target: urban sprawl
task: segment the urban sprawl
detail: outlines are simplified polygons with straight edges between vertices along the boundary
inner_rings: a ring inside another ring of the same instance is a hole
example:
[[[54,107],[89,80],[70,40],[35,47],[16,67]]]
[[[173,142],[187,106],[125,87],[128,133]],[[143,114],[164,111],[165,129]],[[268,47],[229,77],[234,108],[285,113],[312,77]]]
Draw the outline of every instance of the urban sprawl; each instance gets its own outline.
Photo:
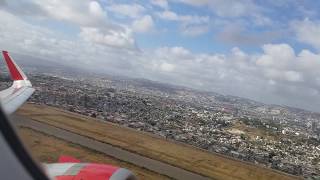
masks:
[[[142,131],[149,132],[166,138],[185,143],[216,153],[222,154],[292,174],[302,176],[306,178],[315,179],[319,178],[320,170],[320,114],[300,109],[275,105],[269,105],[238,97],[221,95],[216,93],[199,91],[187,88],[159,83],[141,79],[134,79],[114,77],[97,78],[70,78],[47,75],[30,74],[29,77],[36,90],[29,102],[48,105],[64,109]],[[4,77],[1,81],[7,81]]]

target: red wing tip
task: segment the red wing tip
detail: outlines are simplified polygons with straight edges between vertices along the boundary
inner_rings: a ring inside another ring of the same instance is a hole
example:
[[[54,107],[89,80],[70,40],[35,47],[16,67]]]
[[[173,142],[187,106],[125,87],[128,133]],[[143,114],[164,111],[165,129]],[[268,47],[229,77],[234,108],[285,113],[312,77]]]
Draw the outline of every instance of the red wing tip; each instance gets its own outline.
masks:
[[[2,52],[6,54],[9,52],[4,50]]]

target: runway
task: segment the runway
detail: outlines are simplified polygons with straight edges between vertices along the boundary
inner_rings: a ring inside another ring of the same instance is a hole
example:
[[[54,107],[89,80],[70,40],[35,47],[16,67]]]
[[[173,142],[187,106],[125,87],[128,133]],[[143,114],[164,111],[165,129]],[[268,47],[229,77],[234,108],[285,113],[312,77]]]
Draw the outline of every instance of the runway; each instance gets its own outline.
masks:
[[[112,144],[106,144],[84,136],[59,128],[43,123],[25,117],[14,115],[10,117],[14,125],[26,127],[48,134],[75,144],[77,144],[113,157],[120,160],[125,161],[130,163],[167,176],[174,179],[189,180],[207,180],[211,178],[209,178],[193,172],[188,171],[184,169],[167,164],[163,162],[159,161],[137,154],[128,151],[111,145]]]

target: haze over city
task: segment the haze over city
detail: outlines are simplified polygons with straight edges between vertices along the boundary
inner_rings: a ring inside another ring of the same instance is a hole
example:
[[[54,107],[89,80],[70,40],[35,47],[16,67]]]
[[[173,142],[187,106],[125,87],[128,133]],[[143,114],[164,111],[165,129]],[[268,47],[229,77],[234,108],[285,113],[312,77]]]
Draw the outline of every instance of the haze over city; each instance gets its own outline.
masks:
[[[319,2],[311,1],[268,1],[263,4],[259,1],[181,0],[123,1],[78,1],[74,0],[66,1],[33,0],[27,1],[10,1],[0,0],[0,44],[1,48],[28,57],[37,57],[44,61],[56,62],[92,71],[148,79],[172,84],[176,84],[203,90],[249,98],[268,103],[287,105],[320,112],[320,97],[319,93],[320,79],[320,37]]]

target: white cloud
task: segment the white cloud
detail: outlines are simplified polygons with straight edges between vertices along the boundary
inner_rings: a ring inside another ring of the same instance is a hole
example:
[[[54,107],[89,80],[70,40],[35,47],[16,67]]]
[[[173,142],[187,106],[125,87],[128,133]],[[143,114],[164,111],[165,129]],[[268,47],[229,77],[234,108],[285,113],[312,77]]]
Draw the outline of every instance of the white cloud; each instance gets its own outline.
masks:
[[[77,26],[80,30],[79,36],[88,42],[95,43],[102,45],[109,46],[113,46],[129,48],[135,48],[135,42],[132,36],[131,30],[127,26],[115,23],[108,19],[107,13],[97,1],[84,0],[80,2],[75,0],[64,1],[62,0],[57,0],[53,1],[49,0],[34,0],[29,3],[36,5],[40,9],[43,14],[39,20],[40,21],[44,19],[50,21],[63,21]]]
[[[168,57],[170,58],[175,57],[179,58],[188,57],[192,55],[192,53],[188,50],[182,47],[178,46],[174,47],[164,47],[158,48],[155,52],[158,56],[164,58],[164,57]]]
[[[132,48],[134,45],[134,40],[132,37],[131,32],[128,28],[124,31],[115,31],[111,30],[105,33],[100,30],[101,29],[90,27],[83,27],[81,28],[80,37],[81,37],[85,40],[92,43],[97,43],[99,44],[111,46],[120,47]]]
[[[112,5],[107,7],[108,10],[114,13],[118,14],[132,18],[137,18],[141,16],[145,12],[145,8],[142,6],[138,4],[112,4]]]
[[[57,0],[53,1],[49,0],[34,0],[33,3],[34,3],[40,7],[48,16],[57,20],[67,21],[81,25],[95,25],[104,21],[105,15],[106,17],[106,12],[104,11],[103,10],[98,2],[94,1],[85,0],[80,3],[76,0],[62,1],[64,0]]]
[[[190,51],[182,47],[174,47],[170,48],[171,53],[177,56],[187,56],[191,54]]]
[[[101,32],[97,29],[88,29],[84,28],[88,36],[86,37],[90,43],[79,38],[73,39],[72,41],[63,38],[58,33],[48,29],[27,23],[14,15],[4,11],[0,10],[0,14],[2,18],[0,19],[0,23],[9,24],[5,27],[0,27],[0,45],[6,49],[10,51],[18,52],[24,54],[31,54],[35,56],[39,56],[50,60],[69,59],[74,61],[75,60],[80,64],[90,59],[94,63],[96,57],[91,55],[87,56],[86,55],[89,51],[99,54],[102,52],[108,54],[115,54],[110,52],[110,50],[115,49],[119,50],[120,45],[124,49],[120,42],[122,41],[113,37],[106,37],[100,34]],[[100,42],[90,42],[99,39],[102,43],[106,43],[108,38],[110,38],[109,41],[110,45],[104,46],[99,46]],[[114,36],[122,36],[131,37],[124,34],[117,34]],[[94,36],[103,36],[102,38],[98,38]],[[115,42],[115,43],[112,43],[112,38]],[[128,41],[132,41],[133,39],[128,39]],[[95,52],[100,49],[99,53]],[[117,48],[114,46],[118,44]],[[125,51],[129,51],[126,48]],[[116,41],[120,41],[117,43]]]
[[[167,10],[165,11],[164,11],[160,13],[156,14],[161,18],[167,20],[175,21],[179,20],[179,18],[177,14],[172,11]]]
[[[302,21],[295,21],[291,23],[291,27],[294,31],[296,34],[298,40],[302,42],[310,45],[320,50],[320,22],[315,22],[308,20],[310,19],[306,19]]]
[[[139,32],[142,33],[147,32],[151,30],[152,30],[152,29],[154,25],[153,19],[150,15],[146,15],[144,16],[139,19],[134,20],[132,24],[132,27],[135,32]]]
[[[280,69],[284,69],[288,66],[293,64],[296,57],[295,58],[295,53],[293,49],[287,44],[281,44],[275,45],[271,44],[267,44],[263,46],[264,53],[257,61],[257,65],[262,66],[275,68]]]
[[[267,78],[271,81],[274,82],[279,81],[283,84],[284,83],[280,81],[295,82],[299,82],[303,81],[303,78],[302,73],[295,71],[290,70],[288,71],[283,71],[276,69],[271,69],[265,68],[267,69],[263,69],[264,75]]]
[[[101,7],[99,3],[95,1],[91,1],[89,4],[89,10],[90,14],[91,14],[96,17],[99,18],[105,18],[106,14],[106,13]]]
[[[169,5],[168,6],[168,1],[166,0],[151,0],[151,4],[156,5],[154,6],[158,6],[164,9],[168,9]]]
[[[210,19],[208,16],[188,15],[180,15],[174,12],[169,10],[164,10],[166,11],[159,12],[155,14],[161,19],[169,21],[177,21],[181,23],[180,27],[180,31],[185,35],[192,36],[197,36],[205,33],[208,32],[209,28],[209,23]]]
[[[311,52],[312,51],[306,50],[302,50],[298,55],[298,60],[299,60],[297,65],[302,71],[313,72],[317,72],[317,74],[318,74],[320,67],[320,63],[319,58],[320,60],[320,54],[316,54]],[[317,76],[316,74],[315,76]]]
[[[296,82],[301,81],[303,81],[303,77],[302,77],[301,73],[294,71],[286,71],[284,74],[285,79],[288,81]]]
[[[170,64],[165,62],[160,65],[160,69],[163,71],[170,72],[174,70],[175,68],[176,67],[172,64]]]
[[[179,15],[174,12],[169,10],[165,10],[165,11],[157,13],[158,17],[160,17],[162,19],[172,21],[180,21],[189,24],[197,24],[208,23],[209,21],[209,17],[207,16],[188,15]]]

